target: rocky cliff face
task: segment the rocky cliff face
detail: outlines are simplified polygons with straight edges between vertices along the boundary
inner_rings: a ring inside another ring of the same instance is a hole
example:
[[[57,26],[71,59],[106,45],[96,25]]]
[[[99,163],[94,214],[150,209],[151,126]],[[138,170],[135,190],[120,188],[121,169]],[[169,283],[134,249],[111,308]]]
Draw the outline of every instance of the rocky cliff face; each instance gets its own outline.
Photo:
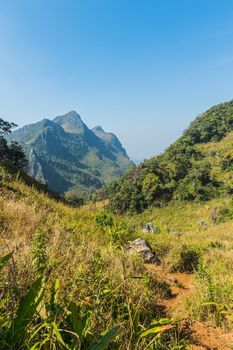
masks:
[[[45,119],[37,123],[25,126],[13,132],[7,139],[17,141],[23,146],[29,161],[29,173],[38,180],[47,184],[49,188],[61,193],[75,189],[78,191],[89,191],[94,190],[122,175],[127,169],[133,165],[121,143],[115,135],[111,133],[106,133],[101,127],[97,127],[91,130],[87,126],[76,112],[72,111],[62,116],[59,116],[52,120]]]

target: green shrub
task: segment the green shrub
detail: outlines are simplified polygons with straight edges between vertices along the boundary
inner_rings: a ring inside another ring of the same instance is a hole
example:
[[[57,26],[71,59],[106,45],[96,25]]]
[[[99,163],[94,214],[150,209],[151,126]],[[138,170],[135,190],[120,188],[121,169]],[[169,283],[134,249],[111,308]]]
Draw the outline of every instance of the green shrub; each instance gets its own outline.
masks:
[[[200,258],[200,254],[197,250],[197,249],[183,245],[180,252],[180,256],[177,268],[180,272],[191,272],[189,273],[196,271],[198,268]]]
[[[187,304],[192,317],[197,318],[202,321],[208,320],[213,326],[221,327],[227,329],[232,329],[232,281],[230,280],[228,275],[229,267],[218,260],[215,265],[204,262],[200,262],[198,269],[194,276],[195,276],[194,292],[192,298],[188,299]]]
[[[136,238],[132,229],[122,220],[113,225],[109,230],[113,243],[117,244],[120,246],[126,245],[125,244],[129,241]]]
[[[224,222],[232,218],[233,216],[233,212],[231,209],[224,205],[220,205],[216,207],[212,210],[210,217],[211,216],[212,223],[216,224]]]
[[[38,275],[40,275],[45,270],[47,263],[48,258],[47,253],[47,246],[48,236],[47,231],[43,228],[38,228],[33,237],[31,245],[32,254],[33,258],[33,262],[32,263],[35,270]]]
[[[208,248],[223,249],[224,247],[224,246],[221,242],[215,241],[211,241],[208,246]]]
[[[114,219],[112,215],[109,213],[105,211],[100,211],[95,215],[95,219],[96,223],[100,225],[100,226],[107,227],[112,227],[114,223]]]

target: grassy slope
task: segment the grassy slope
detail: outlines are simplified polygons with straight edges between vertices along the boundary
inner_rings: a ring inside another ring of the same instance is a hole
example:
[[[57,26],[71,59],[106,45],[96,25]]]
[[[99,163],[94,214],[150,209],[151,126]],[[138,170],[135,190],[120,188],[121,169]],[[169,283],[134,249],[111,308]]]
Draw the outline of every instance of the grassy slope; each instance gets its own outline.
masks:
[[[41,263],[45,271],[50,271],[48,287],[55,278],[60,279],[59,297],[75,301],[84,310],[93,310],[95,315],[92,321],[91,330],[97,337],[105,328],[109,329],[115,324],[125,325],[125,336],[114,343],[115,349],[135,349],[130,321],[127,317],[127,306],[132,301],[138,308],[142,327],[146,327],[151,319],[160,317],[160,313],[156,306],[160,298],[169,291],[169,286],[165,285],[162,278],[152,276],[137,257],[129,256],[122,246],[122,242],[139,237],[147,239],[162,261],[163,271],[198,269],[194,274],[194,285],[191,297],[181,305],[191,318],[201,320],[228,330],[233,330],[232,318],[233,244],[233,221],[231,220],[232,204],[230,196],[216,199],[203,203],[170,203],[167,207],[150,209],[138,215],[127,215],[122,218],[115,218],[116,226],[120,226],[124,222],[121,240],[117,242],[110,232],[95,223],[95,214],[101,208],[91,205],[78,209],[71,208],[48,197],[9,174],[1,167],[0,172],[5,179],[0,186],[0,199],[1,255],[13,250],[16,267],[17,284],[22,295],[35,278]],[[233,134],[231,133],[218,143],[214,142],[199,145],[214,166],[216,176],[221,177],[219,163],[222,153],[232,150]],[[149,221],[159,228],[159,234],[141,234],[141,227]],[[179,344],[180,340],[169,336],[169,340],[165,339],[166,347],[172,349],[173,344]],[[4,269],[1,277],[6,283],[9,277]],[[202,228],[198,225],[200,220],[204,220],[208,226]],[[170,233],[178,232],[182,235],[178,238]],[[41,252],[45,255],[41,262],[38,256]],[[143,349],[145,345],[139,345],[138,349]],[[204,307],[205,303],[211,303]]]
[[[154,234],[145,234],[143,235],[157,253],[162,262],[163,269],[169,273],[173,271],[182,271],[189,270],[189,267],[193,265],[194,269],[194,283],[191,297],[184,301],[182,308],[186,310],[191,318],[206,322],[213,326],[218,326],[228,331],[233,331],[233,326],[232,319],[233,313],[232,306],[233,294],[232,290],[233,272],[233,223],[232,219],[233,205],[231,196],[225,197],[224,196],[202,203],[186,203],[172,202],[167,207],[161,208],[151,208],[144,211],[143,213],[135,215],[126,215],[125,219],[131,227],[133,227],[138,236],[142,237],[141,229],[146,222],[152,222],[158,229],[160,233]],[[232,149],[233,143],[233,133],[229,133],[221,142],[214,142],[200,146],[214,166],[215,174],[224,181],[228,181],[232,176],[231,172],[224,174],[220,172],[219,162],[222,154]],[[200,227],[199,221],[203,220],[207,223],[205,227]],[[180,233],[179,237],[172,233]]]
[[[0,246],[1,256],[14,250],[14,261],[7,265],[0,274],[1,284],[0,284],[2,303],[0,307],[0,323],[4,315],[3,321],[6,328],[12,317],[12,306],[17,303],[17,298],[26,294],[29,287],[39,274],[46,274],[49,278],[46,287],[46,294],[45,299],[49,301],[51,284],[56,279],[60,280],[59,293],[59,301],[63,316],[56,314],[56,322],[61,329],[67,326],[63,324],[67,311],[67,301],[73,301],[80,308],[82,316],[88,311],[93,312],[89,331],[86,341],[87,345],[97,339],[103,331],[111,328],[115,325],[121,325],[123,334],[111,345],[111,349],[143,349],[151,339],[142,339],[136,347],[136,335],[132,328],[132,319],[129,305],[134,305],[135,309],[139,316],[138,331],[146,328],[152,320],[160,318],[160,313],[156,306],[157,298],[164,293],[164,288],[145,268],[142,262],[138,257],[129,255],[112,236],[110,231],[97,225],[94,218],[96,211],[101,209],[91,205],[78,209],[69,207],[50,198],[7,172],[4,168],[0,167],[0,172],[2,179],[0,183]],[[31,348],[34,343],[30,338],[35,330],[36,324],[32,324],[28,329],[22,348]],[[174,335],[174,330],[163,339],[163,344],[176,344],[180,341]],[[126,241],[134,237],[134,233],[125,226],[120,239]],[[5,350],[4,340],[7,333],[4,329],[0,333],[0,348]],[[56,349],[64,349],[54,335],[54,345]],[[121,220],[115,218],[115,229],[122,224]],[[45,335],[40,332],[39,342]],[[18,291],[15,296],[15,287]]]
[[[226,207],[231,207],[231,196],[224,196],[204,203],[194,202],[189,202],[185,203],[179,202],[172,202],[163,208],[149,208],[140,214],[125,216],[130,223],[135,226],[135,229],[140,229],[144,223],[149,221],[154,223],[162,233],[177,231],[190,234],[197,231],[199,227],[198,221],[205,220],[209,227],[212,223],[211,215],[213,215],[214,209],[221,206]],[[223,171],[221,168],[222,159],[233,149],[233,132],[229,132],[221,141],[215,142],[211,142],[204,144],[200,144],[197,146],[205,155],[212,166],[214,175],[218,181],[227,182],[233,181],[233,171]]]
[[[191,320],[193,325],[189,331],[191,338],[185,348],[190,349],[199,349],[212,348],[214,341],[217,345],[216,349],[231,349],[233,342],[233,310],[232,306],[233,294],[233,221],[226,218],[224,222],[214,224],[210,217],[213,209],[220,206],[231,206],[231,199],[220,199],[201,204],[193,204],[176,206],[172,204],[166,208],[150,210],[138,216],[127,218],[130,223],[138,232],[137,236],[146,239],[163,263],[158,273],[155,269],[155,275],[161,282],[168,282],[172,287],[177,285],[181,288],[178,295],[178,303],[170,314],[172,316],[187,317]],[[162,230],[156,234],[141,234],[141,225],[149,221]],[[183,279],[188,278],[189,270],[193,270],[191,274],[191,289],[186,291],[187,285],[182,283]],[[177,288],[173,299],[169,302],[163,299],[158,303],[166,306],[176,302]],[[203,219],[207,221],[207,226],[202,228],[198,226],[198,221]],[[170,232],[177,230],[181,233],[180,237],[173,236]],[[210,328],[215,336],[209,336]],[[191,344],[200,344],[199,348]]]

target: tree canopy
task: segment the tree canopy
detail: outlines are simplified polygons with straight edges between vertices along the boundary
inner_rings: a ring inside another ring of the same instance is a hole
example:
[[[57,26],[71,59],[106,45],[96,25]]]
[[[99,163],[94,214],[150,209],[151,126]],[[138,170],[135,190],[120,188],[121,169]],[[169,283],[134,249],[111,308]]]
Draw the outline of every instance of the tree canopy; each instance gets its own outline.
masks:
[[[9,145],[4,137],[5,136],[11,133],[12,129],[17,126],[15,123],[10,122],[6,121],[1,118],[0,119],[0,162],[3,162],[14,166],[21,170],[26,170],[27,165],[27,161],[24,153],[21,146],[17,142],[13,141],[12,141]]]

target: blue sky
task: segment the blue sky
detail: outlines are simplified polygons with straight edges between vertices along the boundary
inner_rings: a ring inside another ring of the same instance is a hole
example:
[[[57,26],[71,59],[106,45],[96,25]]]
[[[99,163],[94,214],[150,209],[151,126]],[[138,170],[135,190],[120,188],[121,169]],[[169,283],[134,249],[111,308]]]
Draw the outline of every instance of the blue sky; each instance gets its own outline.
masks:
[[[228,0],[15,0],[0,0],[0,116],[8,120],[14,121],[21,126],[48,117],[54,117],[70,110],[76,110],[90,128],[98,124],[118,135],[130,155],[139,159],[147,158],[160,152],[176,139],[195,117],[213,105],[233,98],[233,1]]]

